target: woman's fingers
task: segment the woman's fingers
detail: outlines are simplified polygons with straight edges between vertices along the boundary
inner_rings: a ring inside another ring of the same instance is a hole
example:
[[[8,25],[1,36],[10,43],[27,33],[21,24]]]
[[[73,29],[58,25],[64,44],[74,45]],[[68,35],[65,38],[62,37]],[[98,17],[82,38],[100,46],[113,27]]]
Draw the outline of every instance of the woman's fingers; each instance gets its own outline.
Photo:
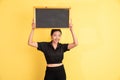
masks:
[[[32,29],[35,29],[36,27],[36,25],[33,18],[32,23]]]
[[[70,19],[69,22],[69,28],[72,28],[72,19]]]
[[[72,19],[70,17],[69,24],[73,23],[72,22]]]

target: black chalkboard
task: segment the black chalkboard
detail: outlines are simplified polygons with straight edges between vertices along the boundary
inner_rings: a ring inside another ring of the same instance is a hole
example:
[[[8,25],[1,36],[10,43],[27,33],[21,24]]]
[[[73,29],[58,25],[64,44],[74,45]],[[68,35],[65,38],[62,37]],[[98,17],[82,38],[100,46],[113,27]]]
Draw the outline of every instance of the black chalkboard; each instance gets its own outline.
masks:
[[[39,28],[68,28],[69,24],[69,8],[64,8],[66,9],[62,8],[35,8],[35,17],[36,27]]]

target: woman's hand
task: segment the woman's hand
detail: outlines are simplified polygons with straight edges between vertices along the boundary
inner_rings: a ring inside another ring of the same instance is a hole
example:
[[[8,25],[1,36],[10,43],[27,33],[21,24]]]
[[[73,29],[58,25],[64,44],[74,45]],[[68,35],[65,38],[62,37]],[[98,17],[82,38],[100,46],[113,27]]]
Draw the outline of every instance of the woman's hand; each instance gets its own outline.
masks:
[[[70,30],[72,30],[73,24],[72,25],[72,20],[69,21],[69,26]]]
[[[35,29],[36,27],[36,25],[33,18],[32,25],[32,29]]]

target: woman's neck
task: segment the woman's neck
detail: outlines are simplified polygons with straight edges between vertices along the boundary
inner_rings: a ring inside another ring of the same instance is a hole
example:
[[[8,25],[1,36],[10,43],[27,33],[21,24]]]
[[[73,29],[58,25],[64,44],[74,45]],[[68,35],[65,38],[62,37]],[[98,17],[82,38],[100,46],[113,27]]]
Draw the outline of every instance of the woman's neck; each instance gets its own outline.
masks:
[[[59,43],[53,42],[52,41],[52,45],[54,49],[56,49],[58,44]]]

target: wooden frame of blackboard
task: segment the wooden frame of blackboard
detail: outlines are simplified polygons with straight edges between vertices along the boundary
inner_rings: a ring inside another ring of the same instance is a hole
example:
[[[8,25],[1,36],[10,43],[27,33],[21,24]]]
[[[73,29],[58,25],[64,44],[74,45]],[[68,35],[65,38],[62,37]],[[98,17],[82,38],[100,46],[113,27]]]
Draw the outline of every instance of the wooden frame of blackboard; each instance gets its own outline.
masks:
[[[58,8],[54,7],[46,7],[48,6],[42,7],[38,6],[34,6],[33,9],[34,14],[33,12],[34,20],[35,24],[36,22],[36,9],[65,9],[69,10],[68,19],[68,25],[63,27],[57,27],[59,26],[54,27],[50,26],[49,27],[37,26],[36,24],[36,28],[68,28],[69,27],[69,23],[70,11],[71,8],[69,7],[56,7]]]

